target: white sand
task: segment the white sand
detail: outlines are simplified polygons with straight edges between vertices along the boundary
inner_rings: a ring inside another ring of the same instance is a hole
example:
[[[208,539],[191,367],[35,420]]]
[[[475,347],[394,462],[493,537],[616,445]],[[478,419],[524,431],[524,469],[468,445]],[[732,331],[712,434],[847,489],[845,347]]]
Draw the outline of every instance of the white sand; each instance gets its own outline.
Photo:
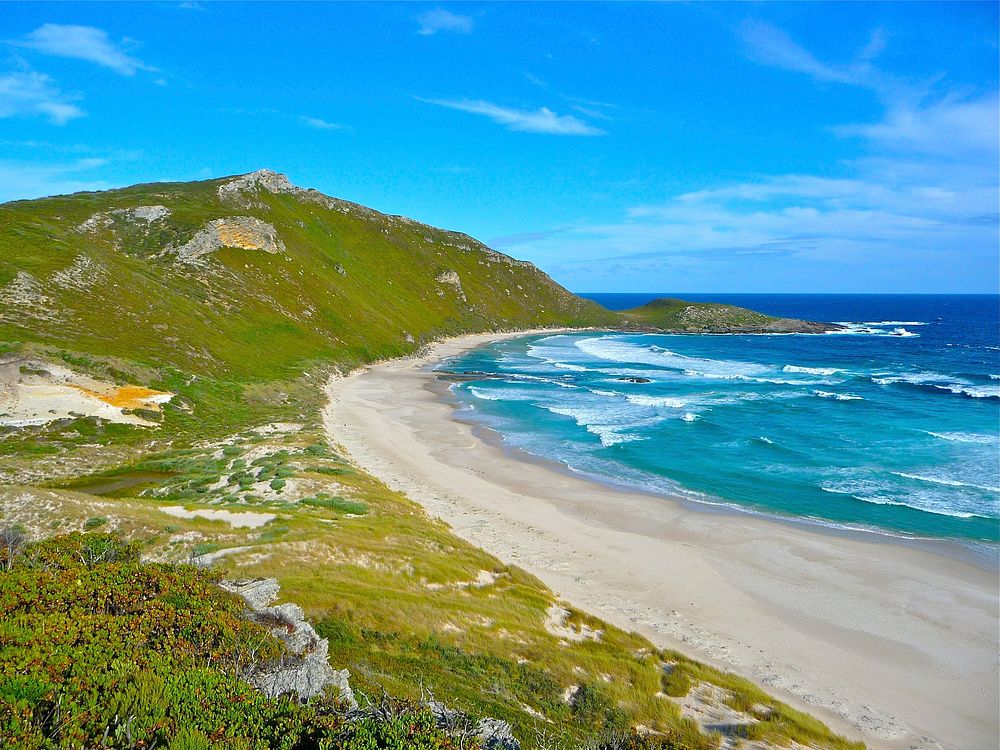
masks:
[[[64,419],[94,417],[110,422],[156,428],[157,424],[126,410],[124,404],[159,412],[161,405],[169,402],[174,394],[143,389],[139,389],[131,398],[119,399],[122,388],[75,372],[58,364],[14,357],[0,359],[0,426],[16,427],[37,426]]]
[[[163,506],[156,509],[166,514],[174,517],[186,519],[202,518],[208,520],[218,520],[228,523],[231,527],[255,529],[263,526],[276,518],[276,514],[245,512],[237,512],[222,510],[201,509],[189,510],[179,506]]]
[[[433,346],[425,357],[388,362],[330,383],[326,423],[332,441],[341,444],[360,465],[452,525],[457,534],[506,561],[527,569],[574,605],[668,647],[751,678],[781,698],[826,720],[835,730],[883,748],[996,748],[998,743],[998,589],[997,574],[936,551],[869,536],[815,530],[744,514],[701,510],[683,502],[619,490],[582,479],[538,461],[520,460],[474,435],[470,427],[453,419],[454,408],[439,396],[443,387],[426,365],[501,336],[483,335],[453,339]]]

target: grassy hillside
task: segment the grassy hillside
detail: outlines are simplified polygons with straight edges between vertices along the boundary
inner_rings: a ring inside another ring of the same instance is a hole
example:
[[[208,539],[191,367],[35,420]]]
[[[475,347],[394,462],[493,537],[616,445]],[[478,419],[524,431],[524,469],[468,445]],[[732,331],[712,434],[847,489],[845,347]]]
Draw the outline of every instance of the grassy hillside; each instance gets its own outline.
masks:
[[[102,356],[123,356],[152,365],[166,365],[203,376],[265,380],[297,373],[310,361],[332,360],[349,365],[413,351],[421,341],[466,331],[529,326],[611,324],[615,317],[597,305],[569,294],[535,267],[492,251],[471,238],[291,187],[282,177],[265,172],[259,179],[280,190],[267,189],[257,180],[242,178],[243,189],[225,191],[235,180],[143,185],[117,190],[0,205],[0,287],[7,287],[0,324],[0,338],[63,346],[72,341],[76,350]],[[176,251],[216,220],[223,220],[220,248],[197,256]],[[257,250],[246,217],[273,228],[275,243]],[[10,284],[18,282],[26,301],[14,303]]]
[[[68,532],[113,532],[134,541],[144,560],[161,564],[193,562],[241,577],[277,577],[283,599],[299,604],[329,643],[332,666],[350,669],[356,692],[418,700],[431,695],[474,716],[508,720],[526,747],[574,748],[640,725],[666,747],[700,750],[720,744],[707,719],[724,715],[729,733],[779,746],[793,740],[814,747],[853,748],[813,719],[790,709],[748,683],[665,651],[561,603],[539,581],[462,541],[413,503],[349,463],[324,437],[320,417],[325,379],[368,361],[410,353],[431,338],[472,331],[559,325],[618,326],[623,318],[567,292],[534,267],[503,256],[468,238],[293,187],[272,172],[189,184],[161,184],[1,205],[0,217],[0,419],[26,393],[51,410],[0,428],[0,526],[22,528],[33,540]],[[30,566],[0,573],[0,665],[0,727],[33,726],[35,747],[64,747],[50,709],[81,697],[72,664],[114,647],[91,629],[74,642],[46,651],[42,635],[76,606],[64,587],[86,580],[96,602],[119,601],[139,573],[132,559],[127,570],[53,573]],[[117,665],[165,668],[156,638],[141,640]],[[32,606],[17,593],[43,585],[59,612]],[[205,592],[202,580],[187,569],[166,568],[189,592]],[[223,685],[223,695],[245,695],[231,677],[199,674],[203,684]],[[196,738],[176,747],[260,746],[220,736],[207,744]],[[168,740],[178,725],[152,722],[149,739]],[[101,730],[97,718],[79,728],[96,745]],[[17,670],[29,651],[35,683]],[[208,716],[225,716],[225,707],[204,704]],[[117,735],[111,747],[133,747],[133,739]],[[105,411],[80,412],[83,403]]]

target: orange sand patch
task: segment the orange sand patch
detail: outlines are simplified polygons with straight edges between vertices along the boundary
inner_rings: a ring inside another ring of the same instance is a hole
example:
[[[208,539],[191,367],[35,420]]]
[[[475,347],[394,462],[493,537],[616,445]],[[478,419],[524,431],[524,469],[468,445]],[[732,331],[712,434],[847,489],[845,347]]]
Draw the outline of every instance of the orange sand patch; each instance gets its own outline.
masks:
[[[103,393],[88,389],[78,385],[71,385],[71,387],[96,398],[103,402],[118,408],[125,408],[129,409],[144,408],[159,411],[159,403],[156,397],[173,395],[139,386],[128,385],[117,388],[112,387],[108,392]]]

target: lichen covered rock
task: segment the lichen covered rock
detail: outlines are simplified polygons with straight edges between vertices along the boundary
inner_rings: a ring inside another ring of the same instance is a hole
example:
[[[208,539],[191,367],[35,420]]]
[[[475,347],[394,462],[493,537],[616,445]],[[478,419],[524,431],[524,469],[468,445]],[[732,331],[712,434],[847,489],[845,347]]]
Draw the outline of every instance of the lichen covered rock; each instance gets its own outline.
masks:
[[[285,251],[285,245],[278,236],[274,226],[254,217],[241,216],[217,219],[209,222],[185,244],[172,249],[182,263],[199,263],[206,256],[224,247],[230,247],[247,250],[258,250],[273,254]]]
[[[270,698],[291,692],[305,699],[322,694],[330,686],[335,688],[343,700],[355,707],[356,703],[349,681],[349,670],[333,670],[328,661],[328,641],[319,637],[313,627],[305,620],[303,611],[299,606],[289,603],[276,606],[268,606],[278,595],[281,586],[275,578],[221,581],[220,586],[226,590],[239,595],[248,603],[253,619],[269,627],[271,633],[285,644],[290,654],[278,663],[259,670],[249,676],[249,681]]]

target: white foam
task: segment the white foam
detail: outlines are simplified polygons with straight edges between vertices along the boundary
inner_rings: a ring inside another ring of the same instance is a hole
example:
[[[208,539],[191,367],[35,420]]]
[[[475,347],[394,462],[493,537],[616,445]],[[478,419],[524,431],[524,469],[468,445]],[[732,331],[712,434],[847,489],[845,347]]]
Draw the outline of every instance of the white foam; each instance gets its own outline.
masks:
[[[485,388],[474,386],[469,386],[467,390],[477,399],[487,401],[523,401],[530,400],[531,395],[514,389]]]
[[[820,489],[829,493],[847,495],[858,501],[878,505],[887,505],[910,508],[922,512],[957,518],[988,517],[974,511],[967,503],[960,507],[953,496],[917,490],[908,492],[904,495],[898,495],[899,488],[873,479],[860,479],[820,484]]]
[[[884,476],[857,477],[855,469],[841,473],[847,478],[837,481],[828,481],[819,486],[825,492],[848,495],[859,501],[879,505],[890,505],[909,508],[928,513],[959,518],[994,518],[1000,515],[1000,495],[994,498],[985,499],[982,495],[964,492],[950,480],[929,482],[929,486],[905,485]],[[928,479],[920,475],[912,475],[902,472],[890,472],[896,476],[911,479]]]
[[[647,346],[638,345],[608,337],[580,339],[574,345],[585,353],[600,360],[630,364],[649,364],[660,368],[711,377],[734,378],[741,376],[749,376],[770,372],[771,368],[763,365],[733,360],[717,360],[683,355],[655,345]]]
[[[902,507],[906,507],[937,515],[941,515],[958,518],[970,518],[977,517],[977,514],[965,511],[950,510],[940,506],[933,506],[926,504],[908,502],[883,496],[865,496],[851,495],[856,499],[863,502],[879,505],[888,505]],[[822,489],[826,490],[825,486]]]
[[[828,398],[845,401],[856,400],[863,400],[863,397],[851,394],[842,394],[819,390],[814,390],[813,393],[817,396],[823,398]]]
[[[920,326],[927,325],[927,322],[913,321],[902,321],[890,320],[888,321],[866,322],[861,325],[872,326]]]
[[[543,408],[552,413],[572,418],[576,421],[577,425],[598,436],[602,445],[607,448],[620,443],[644,440],[643,436],[622,432],[628,428],[641,426],[644,422],[621,423],[613,421],[614,417],[604,409],[581,406],[543,405]]]
[[[917,373],[876,373],[871,376],[871,380],[875,383],[881,385],[906,384],[931,387],[959,395],[963,395],[973,398],[1000,398],[1000,385],[976,385],[965,379],[932,372],[921,372]]]
[[[692,422],[696,421],[699,417],[695,414],[691,412],[687,412],[680,418],[685,422]]]
[[[972,385],[954,384],[936,385],[933,387],[943,390],[973,398],[1000,398],[1000,386],[984,385],[978,386]]]
[[[784,372],[809,374],[827,376],[843,372],[841,369],[835,368],[812,367],[791,365],[785,365],[782,369]]]
[[[638,395],[626,395],[626,399],[631,403],[643,406],[656,407],[660,406],[674,408],[683,408],[689,403],[681,398]]]
[[[941,477],[915,474],[895,471],[891,473],[897,476],[913,480],[953,487],[966,487],[1000,493],[1000,487],[996,486],[988,486]]]
[[[890,331],[873,324],[844,321],[836,323],[844,328],[837,330],[830,330],[823,332],[828,335],[864,335],[888,337],[888,336],[907,337],[916,337],[920,335],[912,332],[900,327],[894,328]]]
[[[1000,442],[1000,435],[988,435],[977,433],[955,432],[940,432],[927,431],[925,433],[937,438],[949,441],[966,443],[989,444]]]

